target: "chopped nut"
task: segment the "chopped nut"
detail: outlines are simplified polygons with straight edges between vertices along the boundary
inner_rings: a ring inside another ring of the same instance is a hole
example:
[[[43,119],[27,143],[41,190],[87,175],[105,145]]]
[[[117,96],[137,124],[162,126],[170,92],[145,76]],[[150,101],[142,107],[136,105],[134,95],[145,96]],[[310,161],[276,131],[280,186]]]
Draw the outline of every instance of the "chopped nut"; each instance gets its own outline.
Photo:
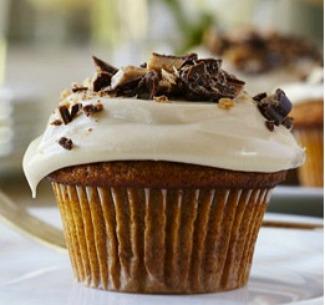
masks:
[[[63,100],[71,94],[70,90],[66,89],[65,88],[62,92],[61,90],[60,96],[60,100]]]
[[[163,96],[155,96],[153,97],[156,102],[163,103],[168,103],[170,102],[167,96],[161,95]]]
[[[232,99],[228,98],[220,98],[218,102],[218,107],[223,108],[221,109],[225,109],[227,110],[231,108],[235,105],[235,103]]]

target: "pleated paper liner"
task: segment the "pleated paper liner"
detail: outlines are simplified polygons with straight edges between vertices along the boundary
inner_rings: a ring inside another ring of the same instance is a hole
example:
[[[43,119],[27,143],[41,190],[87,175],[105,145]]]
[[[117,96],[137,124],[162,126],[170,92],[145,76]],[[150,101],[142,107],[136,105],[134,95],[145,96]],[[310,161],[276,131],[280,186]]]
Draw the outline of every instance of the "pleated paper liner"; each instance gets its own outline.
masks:
[[[300,183],[305,186],[317,186],[322,187],[323,185],[323,132],[322,128],[303,128],[295,130],[295,135],[298,141],[306,150],[306,160],[303,166],[298,169],[298,174]]]
[[[233,190],[227,189],[158,189],[136,188],[90,187],[67,185],[51,182],[55,193],[63,221],[66,241],[75,277],[87,286],[108,290],[148,293],[201,293],[228,290],[242,287],[247,283],[252,261],[255,243],[269,196],[270,189]]]

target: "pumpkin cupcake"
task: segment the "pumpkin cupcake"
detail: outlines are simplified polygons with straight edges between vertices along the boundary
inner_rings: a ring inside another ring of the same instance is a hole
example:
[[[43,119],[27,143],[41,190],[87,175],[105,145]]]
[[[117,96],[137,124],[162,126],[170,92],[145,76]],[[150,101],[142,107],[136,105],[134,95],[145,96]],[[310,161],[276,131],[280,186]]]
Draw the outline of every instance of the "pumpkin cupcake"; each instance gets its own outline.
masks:
[[[285,178],[287,170],[302,165],[305,153],[297,144],[290,131],[291,121],[287,116],[292,106],[282,90],[278,89],[273,95],[257,95],[253,100],[244,90],[244,83],[221,68],[221,61],[214,59],[199,59],[195,53],[181,57],[159,55],[154,52],[146,64],[139,66],[128,66],[118,69],[94,57],[97,73],[92,79],[65,92],[43,135],[30,144],[24,159],[24,169],[34,195],[39,181],[46,176],[50,180],[62,216],[66,241],[76,279],[88,286],[108,290],[142,293],[200,293],[230,290],[244,286],[248,280],[257,236],[272,189]]]
[[[270,91],[274,88],[290,82],[297,82],[309,75],[313,68],[319,66],[322,60],[322,56],[318,50],[314,45],[302,38],[290,35],[281,34],[276,32],[265,32],[244,28],[242,29],[237,29],[227,32],[222,32],[215,29],[211,29],[206,33],[204,43],[207,48],[211,53],[223,59],[226,69],[247,82],[247,90],[253,94],[264,91]]]

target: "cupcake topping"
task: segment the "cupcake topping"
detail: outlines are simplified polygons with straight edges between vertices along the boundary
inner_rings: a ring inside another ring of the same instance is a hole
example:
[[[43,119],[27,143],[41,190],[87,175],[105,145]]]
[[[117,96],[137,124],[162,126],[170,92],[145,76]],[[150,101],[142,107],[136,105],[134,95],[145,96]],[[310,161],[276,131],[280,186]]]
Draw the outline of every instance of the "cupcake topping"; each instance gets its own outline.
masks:
[[[251,30],[238,33],[219,33],[212,30],[207,33],[206,39],[206,43],[210,51],[223,57],[230,61],[238,70],[248,74],[263,73],[285,65],[291,64],[301,58],[307,58],[317,62],[321,62],[321,56],[317,49],[313,45],[302,39],[292,36],[288,36],[276,33],[262,33]]]
[[[137,66],[128,66],[117,69],[109,64],[93,56],[97,71],[96,75],[92,82],[92,87],[87,89],[91,91],[93,95],[108,96],[116,96],[132,97],[142,99],[153,99],[158,96],[166,96],[167,98],[180,99],[188,101],[206,101],[219,103],[218,102],[221,97],[234,98],[239,94],[245,83],[221,69],[222,60],[212,59],[198,59],[197,54],[191,54],[184,56],[170,56],[153,53],[147,63]]]
[[[61,137],[58,142],[63,148],[67,150],[71,150],[73,147],[73,143],[71,139],[65,137]]]
[[[278,126],[283,124],[286,128],[291,129],[293,121],[288,115],[292,109],[292,105],[290,101],[285,94],[281,89],[277,89],[274,94],[268,96],[266,93],[261,93],[252,98],[257,102],[258,108],[262,114],[267,120],[266,122],[266,126],[270,131],[274,131],[274,125]]]
[[[61,116],[63,122],[66,124],[70,123],[78,114],[81,108],[81,104],[79,103],[75,103],[77,104],[72,105],[70,111],[68,105],[63,105],[59,106],[59,112]],[[56,125],[58,124],[53,124]]]

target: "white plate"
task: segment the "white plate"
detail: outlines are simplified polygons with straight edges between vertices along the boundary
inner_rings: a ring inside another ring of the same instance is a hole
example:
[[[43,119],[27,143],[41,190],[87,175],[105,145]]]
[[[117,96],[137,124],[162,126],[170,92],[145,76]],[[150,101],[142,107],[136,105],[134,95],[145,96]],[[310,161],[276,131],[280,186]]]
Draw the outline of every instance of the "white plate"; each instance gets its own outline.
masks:
[[[231,292],[185,296],[169,296],[129,294],[108,292],[85,288],[81,284],[74,283],[67,254],[56,252],[23,237],[1,225],[0,230],[0,304],[21,305],[108,305],[136,304],[151,305],[155,304],[162,305],[169,304],[208,305],[213,304],[236,305],[263,305],[280,304],[319,305],[323,304],[323,233],[318,231],[275,229],[262,229],[257,243],[252,272],[248,287]],[[52,209],[39,209],[32,211],[56,223],[57,211]],[[268,219],[276,217],[283,220],[309,222],[318,220],[310,218],[267,215]]]

